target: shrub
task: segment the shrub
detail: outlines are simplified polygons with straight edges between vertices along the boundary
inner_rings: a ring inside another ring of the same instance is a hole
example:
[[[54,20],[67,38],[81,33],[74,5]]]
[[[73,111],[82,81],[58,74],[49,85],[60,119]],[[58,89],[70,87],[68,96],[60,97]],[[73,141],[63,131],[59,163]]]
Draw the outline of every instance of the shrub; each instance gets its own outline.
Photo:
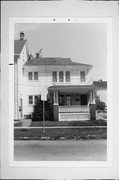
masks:
[[[32,121],[43,121],[43,100],[42,102],[41,98],[40,96],[37,100],[35,106],[34,104],[34,108],[32,116]],[[45,112],[45,121],[53,121],[53,111],[49,98],[48,100],[44,102]]]
[[[103,102],[99,100],[97,100],[96,103],[96,110],[104,110],[106,106],[105,102]]]

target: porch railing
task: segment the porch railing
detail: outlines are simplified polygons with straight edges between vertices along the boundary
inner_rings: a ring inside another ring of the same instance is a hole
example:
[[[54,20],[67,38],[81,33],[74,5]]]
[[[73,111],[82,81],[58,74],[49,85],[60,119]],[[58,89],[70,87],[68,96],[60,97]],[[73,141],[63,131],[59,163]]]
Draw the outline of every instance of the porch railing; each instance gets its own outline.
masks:
[[[71,105],[69,106],[59,106],[59,112],[65,113],[69,112],[73,112],[71,113],[76,112],[89,112],[89,106],[87,105]]]

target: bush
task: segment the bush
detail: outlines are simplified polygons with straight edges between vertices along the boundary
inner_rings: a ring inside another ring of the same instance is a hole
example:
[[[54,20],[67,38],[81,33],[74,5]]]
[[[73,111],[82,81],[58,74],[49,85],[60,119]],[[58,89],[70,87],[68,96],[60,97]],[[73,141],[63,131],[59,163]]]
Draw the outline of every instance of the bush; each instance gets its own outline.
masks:
[[[106,106],[107,105],[103,102],[99,100],[97,101],[96,102],[96,110],[104,110]]]
[[[36,105],[35,103],[34,108],[32,116],[32,121],[43,121],[43,100],[42,102],[41,98],[40,96],[37,100]],[[44,102],[45,110],[45,121],[53,121],[53,109],[49,100],[48,98],[48,100]]]

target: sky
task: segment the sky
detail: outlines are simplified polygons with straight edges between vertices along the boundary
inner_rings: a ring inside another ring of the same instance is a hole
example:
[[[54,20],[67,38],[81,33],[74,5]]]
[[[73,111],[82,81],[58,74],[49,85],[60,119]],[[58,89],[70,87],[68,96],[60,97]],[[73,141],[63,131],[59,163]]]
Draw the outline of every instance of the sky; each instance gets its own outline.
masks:
[[[93,65],[93,67],[91,71],[90,72],[90,77],[94,79],[95,80],[107,80],[107,27],[105,23],[39,23],[35,24],[31,23],[16,23],[15,26],[15,39],[19,39],[19,33],[20,31],[24,31],[25,35],[25,39],[29,40],[28,41],[28,45],[30,52],[31,53],[35,56],[36,52],[37,52],[42,48],[43,48],[42,55],[42,57],[69,57],[75,62],[84,63]]]

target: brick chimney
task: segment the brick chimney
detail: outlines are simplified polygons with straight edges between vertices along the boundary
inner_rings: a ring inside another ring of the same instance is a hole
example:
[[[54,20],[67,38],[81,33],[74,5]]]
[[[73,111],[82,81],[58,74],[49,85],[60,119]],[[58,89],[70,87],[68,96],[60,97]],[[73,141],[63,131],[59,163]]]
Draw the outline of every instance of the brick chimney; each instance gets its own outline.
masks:
[[[39,53],[36,53],[36,58],[39,58]]]
[[[21,32],[20,33],[20,40],[24,40],[24,37],[25,35],[23,31]]]

